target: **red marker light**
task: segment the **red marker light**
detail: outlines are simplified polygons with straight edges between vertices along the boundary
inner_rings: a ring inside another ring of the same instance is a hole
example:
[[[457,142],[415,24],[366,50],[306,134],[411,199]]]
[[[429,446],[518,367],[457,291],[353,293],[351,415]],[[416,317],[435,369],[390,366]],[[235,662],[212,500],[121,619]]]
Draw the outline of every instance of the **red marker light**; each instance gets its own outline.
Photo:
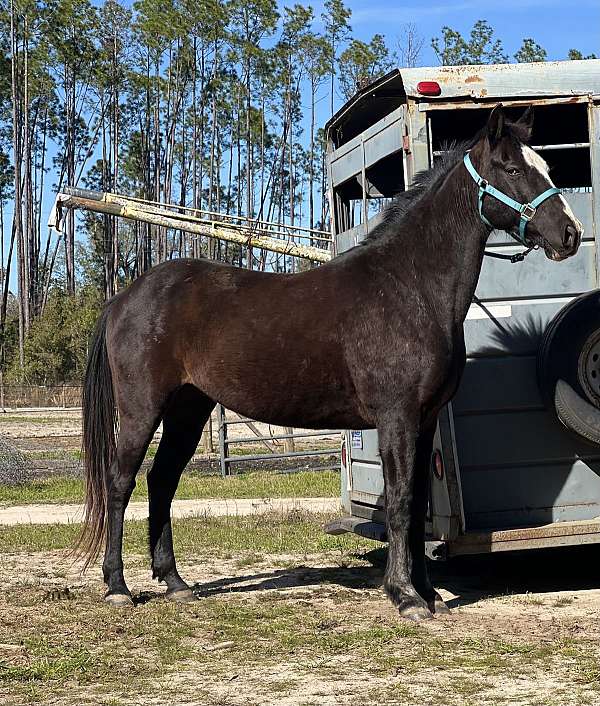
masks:
[[[417,83],[417,92],[422,95],[429,96],[439,96],[441,93],[441,88],[438,82],[432,81],[422,81]]]
[[[440,451],[436,449],[432,455],[431,463],[433,472],[435,476],[438,480],[442,480],[444,475],[444,466],[442,456]]]

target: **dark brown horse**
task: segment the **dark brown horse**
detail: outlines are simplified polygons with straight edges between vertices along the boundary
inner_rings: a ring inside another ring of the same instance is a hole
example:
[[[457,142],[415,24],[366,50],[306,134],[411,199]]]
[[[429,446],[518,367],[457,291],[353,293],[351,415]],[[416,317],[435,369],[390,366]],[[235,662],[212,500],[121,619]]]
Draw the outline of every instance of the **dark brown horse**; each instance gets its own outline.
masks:
[[[424,528],[429,462],[438,411],[454,394],[465,363],[463,323],[475,289],[490,228],[517,230],[521,214],[491,195],[484,195],[478,212],[478,185],[463,163],[463,152],[457,152],[423,177],[421,184],[390,206],[385,219],[362,244],[317,269],[293,275],[253,272],[205,260],[176,260],[156,266],[109,302],[97,326],[86,375],[83,408],[87,482],[85,531],[82,546],[90,558],[96,556],[106,535],[106,551],[103,566],[108,601],[119,606],[132,600],[123,576],[122,539],[124,513],[150,440],[162,419],[163,435],[148,479],[150,547],[153,575],[166,584],[168,597],[188,601],[194,596],[176,570],[169,509],[182,471],[194,453],[204,426],[216,402],[256,420],[280,425],[313,428],[377,428],[384,470],[389,552],[384,588],[403,615],[419,620],[446,608],[428,580],[424,557]],[[531,131],[530,111],[516,123],[507,123],[501,108],[493,110],[487,126],[471,145],[470,159],[479,176],[515,200],[526,204],[551,186],[545,164],[525,143]],[[582,230],[562,196],[554,194],[540,205],[526,229],[527,242],[542,246],[550,258],[559,260],[577,252]]]

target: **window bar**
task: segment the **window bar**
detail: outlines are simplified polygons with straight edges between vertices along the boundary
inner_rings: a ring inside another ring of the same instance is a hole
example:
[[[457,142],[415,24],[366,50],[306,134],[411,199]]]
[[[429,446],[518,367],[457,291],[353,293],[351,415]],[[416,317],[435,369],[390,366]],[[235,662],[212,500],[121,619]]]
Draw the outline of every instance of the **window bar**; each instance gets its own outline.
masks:
[[[532,145],[531,148],[535,151],[547,151],[551,150],[572,149],[581,149],[590,147],[590,142],[577,142],[575,143],[562,143],[558,144],[536,145]]]
[[[568,149],[582,149],[590,147],[590,142],[576,142],[574,143],[564,143],[540,145],[532,145],[531,148],[535,151],[544,151]],[[449,152],[449,150],[436,150],[432,152],[434,157],[439,157]]]

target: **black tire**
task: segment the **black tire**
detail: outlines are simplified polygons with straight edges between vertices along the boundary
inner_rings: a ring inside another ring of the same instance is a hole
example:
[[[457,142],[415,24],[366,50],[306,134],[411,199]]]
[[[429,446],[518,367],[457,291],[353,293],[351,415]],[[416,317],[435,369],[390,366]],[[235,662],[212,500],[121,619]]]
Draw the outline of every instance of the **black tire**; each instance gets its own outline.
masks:
[[[563,425],[586,441],[600,445],[600,290],[595,290],[578,297],[560,310],[546,329],[538,354],[538,381],[546,407],[553,409]]]

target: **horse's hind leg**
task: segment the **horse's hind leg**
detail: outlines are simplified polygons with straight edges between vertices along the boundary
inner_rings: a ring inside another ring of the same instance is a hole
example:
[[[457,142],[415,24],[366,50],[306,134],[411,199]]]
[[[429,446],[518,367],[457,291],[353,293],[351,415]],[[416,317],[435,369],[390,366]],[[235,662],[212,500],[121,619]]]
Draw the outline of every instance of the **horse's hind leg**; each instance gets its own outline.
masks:
[[[194,599],[189,587],[178,574],[174,554],[170,513],[171,505],[181,474],[196,450],[204,426],[215,404],[196,388],[190,385],[184,385],[176,394],[170,403],[163,417],[163,433],[152,468],[147,477],[149,496],[149,534],[153,576],[167,584],[167,596],[178,601],[186,601]]]
[[[125,582],[123,572],[122,547],[124,513],[132,492],[135,486],[135,477],[140,467],[156,427],[154,421],[144,424],[123,414],[120,419],[120,426],[115,456],[107,474],[107,525],[106,548],[103,566],[104,580],[108,587],[105,599],[116,606],[131,604],[131,594]]]

